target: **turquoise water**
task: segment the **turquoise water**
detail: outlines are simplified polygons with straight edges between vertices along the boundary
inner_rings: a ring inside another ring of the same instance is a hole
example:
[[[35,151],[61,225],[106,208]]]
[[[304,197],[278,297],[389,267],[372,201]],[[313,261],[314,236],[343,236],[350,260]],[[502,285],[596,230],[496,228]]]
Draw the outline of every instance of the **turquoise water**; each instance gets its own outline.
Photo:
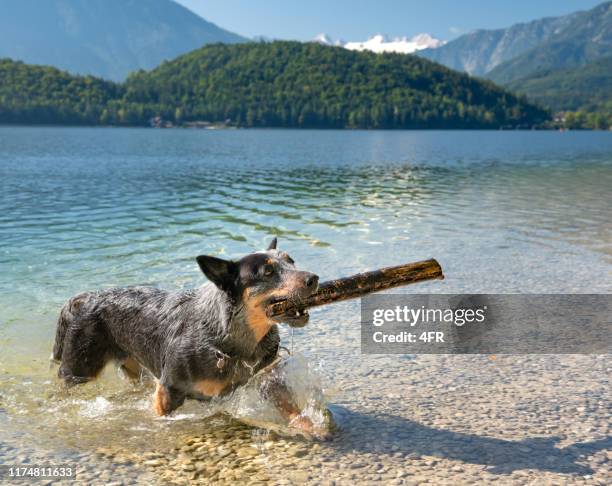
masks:
[[[447,280],[407,288],[405,292],[610,292],[612,288],[612,133],[503,132],[421,132],[238,130],[213,131],[74,128],[0,128],[0,132],[0,390],[8,383],[37,383],[54,379],[47,362],[58,311],[63,302],[77,291],[124,285],[149,284],[171,289],[192,287],[205,282],[193,258],[203,252],[232,258],[263,247],[272,235],[278,235],[280,247],[289,252],[300,267],[317,272],[323,280],[383,266],[435,257],[442,263]],[[314,311],[310,325],[296,334],[296,346],[339,369],[349,369],[359,357],[358,303],[353,302]],[[9,388],[3,404],[30,400],[31,388]],[[29,420],[36,422],[43,410],[32,404]]]
[[[325,279],[384,265],[435,257],[443,264],[448,278],[444,289],[463,291],[609,291],[612,248],[612,136],[608,133],[494,132],[235,131],[161,131],[130,129],[0,128],[0,340],[14,348],[48,349],[57,311],[65,299],[80,290],[121,285],[150,284],[170,288],[192,287],[203,282],[193,258],[202,252],[233,257],[258,249],[274,234],[302,267],[318,272]]]

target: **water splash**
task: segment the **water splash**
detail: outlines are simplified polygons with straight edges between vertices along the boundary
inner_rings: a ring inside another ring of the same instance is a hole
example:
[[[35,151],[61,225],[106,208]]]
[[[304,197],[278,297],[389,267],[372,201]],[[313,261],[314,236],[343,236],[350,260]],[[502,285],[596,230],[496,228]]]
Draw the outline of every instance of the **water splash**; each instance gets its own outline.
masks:
[[[108,400],[102,396],[98,396],[92,401],[77,401],[78,404],[82,406],[79,412],[82,416],[93,418],[101,417],[109,413],[113,408],[113,404]]]
[[[330,415],[327,408],[328,398],[325,393],[318,364],[297,353],[284,358],[272,369],[265,373],[256,374],[247,384],[239,388],[229,397],[215,400],[205,405],[208,414],[225,413],[245,423],[268,430],[272,430],[282,435],[300,435],[310,439],[312,435],[292,427],[287,420],[276,408],[267,397],[262,394],[262,381],[269,378],[271,374],[285,383],[291,392],[293,401],[302,412],[301,417],[307,418],[312,422],[315,435],[326,435],[333,426]]]

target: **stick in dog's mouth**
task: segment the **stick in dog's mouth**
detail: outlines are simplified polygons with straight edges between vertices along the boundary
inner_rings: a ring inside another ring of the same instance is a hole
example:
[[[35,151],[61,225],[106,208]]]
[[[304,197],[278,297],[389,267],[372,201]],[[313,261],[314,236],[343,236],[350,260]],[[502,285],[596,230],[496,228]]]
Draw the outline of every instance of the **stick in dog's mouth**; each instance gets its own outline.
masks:
[[[295,328],[303,327],[309,322],[309,313],[304,304],[298,297],[278,297],[271,300],[268,304],[268,309],[274,304],[281,302],[287,301],[291,303],[290,307],[285,313],[278,315],[268,316],[273,320],[279,323],[284,323],[291,327],[297,327]]]

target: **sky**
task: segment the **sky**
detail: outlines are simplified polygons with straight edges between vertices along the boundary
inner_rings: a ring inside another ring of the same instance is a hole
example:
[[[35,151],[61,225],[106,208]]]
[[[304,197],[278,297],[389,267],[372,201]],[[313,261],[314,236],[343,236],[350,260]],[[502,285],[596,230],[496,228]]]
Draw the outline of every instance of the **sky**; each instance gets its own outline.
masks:
[[[424,31],[444,40],[450,40],[464,33],[480,28],[494,29],[547,16],[557,16],[580,10],[587,10],[604,1],[600,0],[302,0],[175,0],[207,19],[226,29],[247,37],[262,36],[278,39],[310,40],[320,33],[329,34],[333,39],[354,40],[363,40],[377,33],[382,33],[392,36],[411,36]]]

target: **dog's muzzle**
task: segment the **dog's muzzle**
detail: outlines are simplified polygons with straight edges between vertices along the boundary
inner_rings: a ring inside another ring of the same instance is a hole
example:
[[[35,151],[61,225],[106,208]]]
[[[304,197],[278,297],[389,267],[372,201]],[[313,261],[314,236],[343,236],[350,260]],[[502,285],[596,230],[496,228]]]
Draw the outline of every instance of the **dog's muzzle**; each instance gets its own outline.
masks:
[[[292,327],[304,327],[309,321],[309,315],[308,311],[303,304],[304,299],[314,294],[318,289],[319,277],[315,274],[308,272],[301,272],[300,276],[303,283],[286,299],[293,303],[292,310],[284,314],[271,318],[277,322],[286,324]]]

